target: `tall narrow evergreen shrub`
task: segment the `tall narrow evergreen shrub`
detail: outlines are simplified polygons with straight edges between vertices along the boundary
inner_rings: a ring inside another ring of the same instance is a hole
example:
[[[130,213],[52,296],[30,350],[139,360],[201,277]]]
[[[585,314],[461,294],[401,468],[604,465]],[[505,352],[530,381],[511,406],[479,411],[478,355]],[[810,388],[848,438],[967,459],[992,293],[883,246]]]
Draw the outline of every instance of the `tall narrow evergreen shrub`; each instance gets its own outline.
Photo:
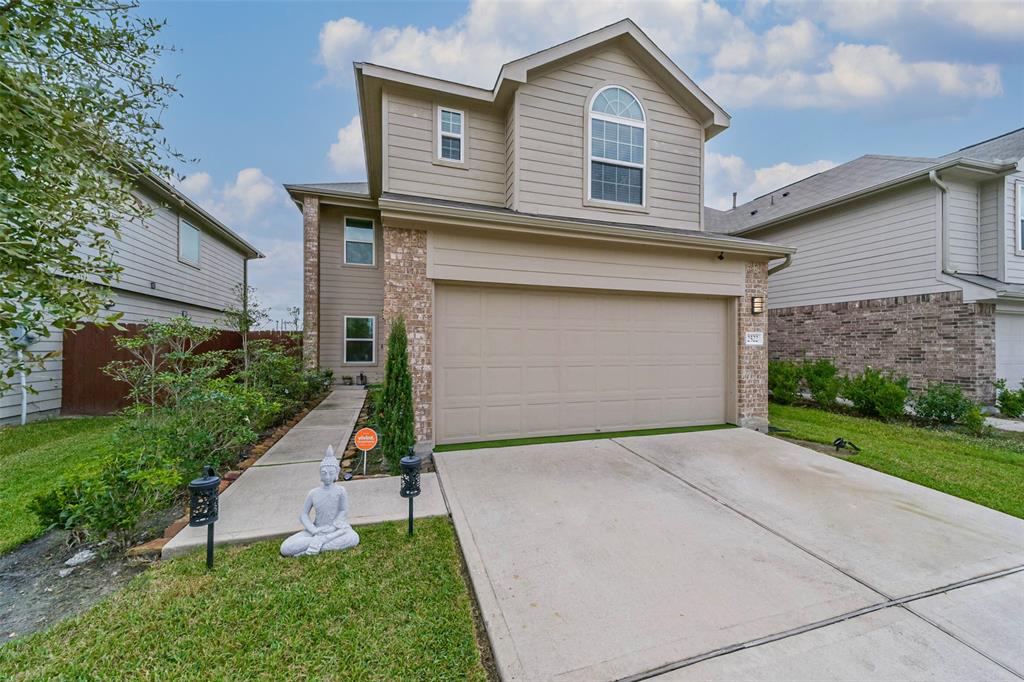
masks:
[[[399,473],[399,459],[408,454],[408,449],[415,443],[412,380],[409,366],[406,329],[404,318],[400,316],[393,323],[389,333],[384,382],[381,445],[383,455],[392,473]]]

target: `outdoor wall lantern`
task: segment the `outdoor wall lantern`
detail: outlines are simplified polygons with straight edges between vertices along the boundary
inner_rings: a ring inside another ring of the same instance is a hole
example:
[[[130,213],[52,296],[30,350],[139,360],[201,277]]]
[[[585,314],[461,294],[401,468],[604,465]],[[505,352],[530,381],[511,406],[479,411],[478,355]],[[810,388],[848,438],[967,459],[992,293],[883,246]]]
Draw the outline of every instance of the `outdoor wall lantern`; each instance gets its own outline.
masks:
[[[414,449],[410,446],[409,455],[400,459],[401,479],[401,488],[400,495],[409,499],[408,535],[413,535],[413,499],[421,493],[421,479],[420,474],[422,459],[414,453]]]
[[[752,314],[762,314],[764,311],[764,296],[753,296],[752,299]]]
[[[207,569],[213,569],[213,551],[214,523],[218,520],[219,510],[218,496],[221,478],[215,474],[212,466],[205,466],[203,476],[195,479],[190,482],[188,487],[190,496],[190,511],[189,526],[194,527],[207,526]]]

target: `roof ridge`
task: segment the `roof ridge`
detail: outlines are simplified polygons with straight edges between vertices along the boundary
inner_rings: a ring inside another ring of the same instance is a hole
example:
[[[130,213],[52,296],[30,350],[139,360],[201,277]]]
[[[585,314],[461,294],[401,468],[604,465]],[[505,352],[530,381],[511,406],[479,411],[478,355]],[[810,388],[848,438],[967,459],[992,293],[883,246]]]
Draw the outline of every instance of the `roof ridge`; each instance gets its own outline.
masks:
[[[1019,132],[1024,131],[1024,127],[1021,127],[995,136],[985,140],[968,145],[957,150],[952,153],[960,152],[982,145],[1013,134]]]

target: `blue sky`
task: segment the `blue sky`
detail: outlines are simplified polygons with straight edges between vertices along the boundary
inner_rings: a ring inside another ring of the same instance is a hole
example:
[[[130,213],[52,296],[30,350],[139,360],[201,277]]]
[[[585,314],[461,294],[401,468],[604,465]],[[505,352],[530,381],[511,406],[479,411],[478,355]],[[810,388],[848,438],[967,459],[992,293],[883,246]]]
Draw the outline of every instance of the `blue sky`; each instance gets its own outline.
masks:
[[[184,190],[269,255],[252,267],[251,279],[276,320],[286,318],[285,307],[301,303],[301,218],[280,187],[283,182],[364,180],[351,61],[363,60],[480,85],[491,86],[501,63],[615,21],[629,14],[688,74],[733,115],[732,127],[709,143],[707,161],[707,204],[723,207],[733,190],[744,200],[865,153],[934,156],[1024,126],[1024,2],[881,1],[812,3],[791,1],[699,2],[688,0],[625,3],[602,0],[507,2],[180,2],[144,0],[140,12],[168,20],[161,40],[178,48],[159,65],[164,76],[176,77],[180,93],[163,117],[169,138],[183,154],[200,160],[182,168]]]

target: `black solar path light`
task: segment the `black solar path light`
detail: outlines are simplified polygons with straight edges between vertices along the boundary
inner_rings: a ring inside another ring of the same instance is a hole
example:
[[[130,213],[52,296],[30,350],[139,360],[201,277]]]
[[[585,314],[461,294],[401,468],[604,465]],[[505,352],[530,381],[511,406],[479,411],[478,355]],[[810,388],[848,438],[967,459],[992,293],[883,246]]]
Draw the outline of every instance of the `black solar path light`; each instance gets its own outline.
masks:
[[[411,537],[413,530],[414,498],[421,493],[421,478],[420,473],[422,461],[420,457],[414,454],[414,449],[410,446],[409,455],[400,459],[401,479],[401,496],[407,498],[409,502],[408,533]]]
[[[203,476],[195,479],[190,482],[188,487],[190,496],[190,511],[189,526],[194,527],[207,526],[207,554],[206,561],[208,570],[213,568],[213,555],[214,523],[218,520],[219,510],[219,486],[222,479],[215,474],[212,466],[205,466]]]

